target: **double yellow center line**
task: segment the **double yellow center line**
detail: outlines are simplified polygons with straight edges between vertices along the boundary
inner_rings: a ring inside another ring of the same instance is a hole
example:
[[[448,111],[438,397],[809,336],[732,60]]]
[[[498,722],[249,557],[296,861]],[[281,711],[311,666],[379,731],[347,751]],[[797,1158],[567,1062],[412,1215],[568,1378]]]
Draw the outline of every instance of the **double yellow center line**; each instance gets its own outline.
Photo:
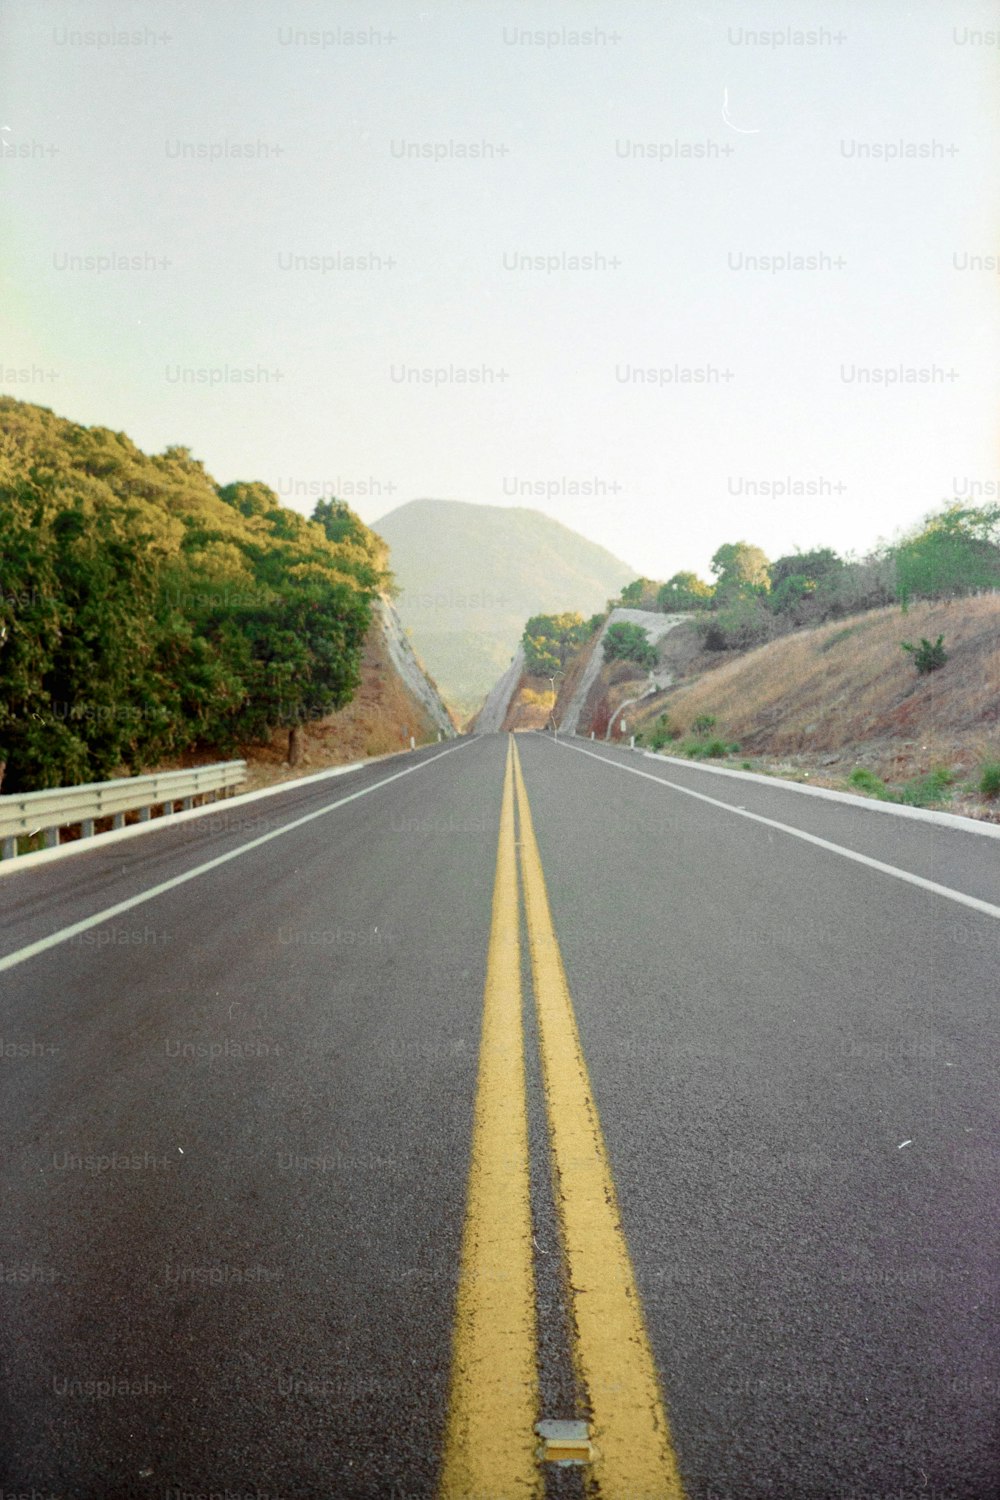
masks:
[[[469,1181],[453,1344],[450,1402],[439,1500],[513,1500],[544,1495],[544,1482],[534,1425],[542,1417],[569,1417],[569,1413],[540,1413],[523,1031],[515,796],[520,835],[520,862],[555,1188],[570,1309],[575,1370],[589,1408],[592,1461],[587,1467],[588,1491],[604,1500],[684,1500],[658,1377],[620,1219],[614,1185],[553,922],[516,745],[510,737],[501,810]]]

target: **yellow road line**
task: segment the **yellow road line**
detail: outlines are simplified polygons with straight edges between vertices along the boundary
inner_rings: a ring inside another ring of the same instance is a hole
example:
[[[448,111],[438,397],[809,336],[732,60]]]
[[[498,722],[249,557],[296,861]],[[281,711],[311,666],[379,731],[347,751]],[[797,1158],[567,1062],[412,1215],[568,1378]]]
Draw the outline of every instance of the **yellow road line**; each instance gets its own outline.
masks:
[[[501,809],[470,1168],[453,1345],[449,1413],[439,1500],[538,1500],[543,1491],[533,1428],[538,1418],[538,1384],[520,962],[520,942],[511,749],[509,745]]]
[[[554,926],[516,745],[513,752],[519,823],[521,866],[546,1098],[556,1178],[557,1199],[572,1302],[576,1366],[589,1398],[596,1455],[588,1473],[602,1500],[684,1500],[661,1389],[620,1218],[614,1185]]]

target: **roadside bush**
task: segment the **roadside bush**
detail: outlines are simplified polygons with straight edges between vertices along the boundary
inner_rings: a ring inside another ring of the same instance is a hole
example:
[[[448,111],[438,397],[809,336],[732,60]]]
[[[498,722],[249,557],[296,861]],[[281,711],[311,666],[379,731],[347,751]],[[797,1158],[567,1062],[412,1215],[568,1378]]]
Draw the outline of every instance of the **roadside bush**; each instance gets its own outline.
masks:
[[[697,628],[702,638],[705,649],[711,651],[744,650],[768,641],[781,632],[780,627],[764,603],[757,598],[740,598],[697,622]]]
[[[981,796],[992,799],[1000,795],[1000,762],[986,762],[982,768],[978,785]]]
[[[697,716],[693,722],[692,728],[697,735],[707,734],[712,729],[716,726],[717,721],[714,715],[703,714]]]
[[[667,714],[662,714],[657,718],[650,735],[649,742],[650,748],[656,751],[660,751],[668,741],[673,741],[679,739],[681,735],[681,730],[670,724]]]
[[[620,660],[632,662],[643,668],[651,669],[657,665],[658,655],[655,647],[651,644],[647,631],[641,626],[631,623],[620,622],[608,627],[604,637],[603,650],[605,662]]]
[[[707,758],[722,758],[732,753],[736,753],[740,750],[738,743],[729,743],[719,738],[714,738],[710,740],[701,739],[688,741],[679,747],[684,755],[688,758],[696,759]]]
[[[858,766],[853,769],[848,778],[849,783],[854,789],[866,794],[874,796],[881,800],[894,800],[884,782],[872,772],[866,768]]]
[[[901,643],[903,650],[913,655],[917,672],[922,675],[927,674],[942,667],[948,661],[948,655],[943,646],[943,635],[939,635],[933,644],[926,638],[922,638],[919,647],[907,641]]]
[[[954,780],[953,774],[946,768],[937,768],[928,774],[910,783],[902,788],[899,800],[907,805],[918,807],[945,802],[950,799],[950,787]]]

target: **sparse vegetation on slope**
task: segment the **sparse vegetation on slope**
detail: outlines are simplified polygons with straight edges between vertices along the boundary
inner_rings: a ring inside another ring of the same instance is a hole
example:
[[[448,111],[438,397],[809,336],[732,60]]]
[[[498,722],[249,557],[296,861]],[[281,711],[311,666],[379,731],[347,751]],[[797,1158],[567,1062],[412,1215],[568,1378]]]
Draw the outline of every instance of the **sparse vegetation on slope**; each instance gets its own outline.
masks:
[[[772,641],[656,696],[644,710],[639,724],[644,742],[669,754],[684,753],[685,743],[696,738],[698,724],[714,717],[724,742],[740,745],[742,754],[761,758],[752,768],[767,770],[780,761],[783,774],[797,774],[884,799],[936,807],[960,799],[989,799],[1000,778],[996,770],[1000,723],[1000,595],[913,605],[905,615],[900,608],[884,609]],[[933,646],[941,634],[949,642],[947,663],[921,676],[901,648],[903,633],[917,628]]]
[[[915,605],[905,617],[897,607],[873,611],[848,622],[795,633],[723,663],[719,668],[671,691],[669,705],[670,719],[687,732],[700,714],[710,713],[749,750],[780,754],[804,751],[832,751],[882,737],[905,738],[963,735],[986,737],[996,733],[1000,711],[1000,596]],[[924,677],[915,676],[912,664],[900,648],[903,635],[915,627],[928,635],[946,633],[951,657],[946,668]]]

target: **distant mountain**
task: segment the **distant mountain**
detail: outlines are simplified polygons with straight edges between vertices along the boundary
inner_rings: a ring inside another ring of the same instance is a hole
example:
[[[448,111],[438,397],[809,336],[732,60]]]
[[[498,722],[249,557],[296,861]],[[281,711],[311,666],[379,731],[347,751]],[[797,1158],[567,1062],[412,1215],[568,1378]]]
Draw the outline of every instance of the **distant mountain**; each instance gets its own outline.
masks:
[[[418,653],[449,703],[464,714],[478,707],[509,663],[529,616],[575,610],[585,616],[593,614],[635,577],[635,570],[593,542],[537,511],[518,506],[474,505],[458,500],[412,500],[372,524],[391,547],[390,566],[402,591],[396,605]]]

